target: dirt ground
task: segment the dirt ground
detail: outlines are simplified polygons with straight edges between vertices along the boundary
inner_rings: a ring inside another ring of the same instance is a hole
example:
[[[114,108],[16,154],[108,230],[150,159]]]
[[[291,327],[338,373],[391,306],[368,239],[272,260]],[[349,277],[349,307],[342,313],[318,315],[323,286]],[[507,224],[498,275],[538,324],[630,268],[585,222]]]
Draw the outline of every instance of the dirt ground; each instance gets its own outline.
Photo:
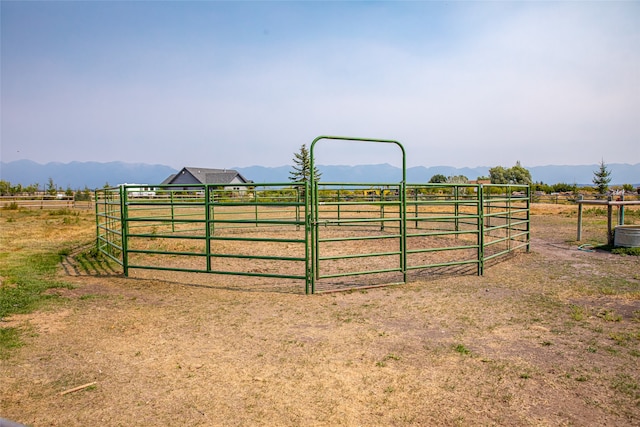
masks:
[[[640,425],[640,259],[580,248],[579,244],[604,238],[603,218],[585,219],[584,242],[577,243],[575,209],[551,206],[532,216],[532,249],[489,267],[482,277],[467,272],[421,276],[405,285],[308,296],[302,294],[304,283],[267,281],[250,278],[157,272],[124,278],[116,270],[84,268],[70,256],[60,268],[60,278],[73,284],[73,289],[55,289],[63,301],[31,314],[14,316],[5,323],[25,330],[26,344],[0,363],[0,417],[35,426],[83,426],[100,425],[303,426],[530,425]],[[89,383],[95,383],[72,393],[64,392]]]

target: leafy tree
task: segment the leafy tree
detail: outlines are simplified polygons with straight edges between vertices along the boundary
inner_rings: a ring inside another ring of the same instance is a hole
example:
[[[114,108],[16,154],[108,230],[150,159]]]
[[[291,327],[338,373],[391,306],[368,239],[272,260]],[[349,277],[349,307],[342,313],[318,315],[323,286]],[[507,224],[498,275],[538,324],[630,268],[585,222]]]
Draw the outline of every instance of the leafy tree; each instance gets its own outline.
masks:
[[[531,184],[532,181],[530,172],[525,168],[518,161],[515,166],[507,169],[501,166],[497,166],[489,170],[491,182],[493,184]]]
[[[532,183],[530,171],[525,168],[521,165],[519,161],[517,161],[515,166],[509,169],[509,177],[510,183],[517,184],[528,184]]]
[[[24,191],[29,194],[32,195],[33,195],[39,191],[39,185],[38,183],[34,183],[24,188]]]
[[[577,191],[577,185],[575,184],[561,183],[557,183],[552,186],[552,191],[555,192],[571,192],[576,193]]]
[[[595,188],[599,194],[603,195],[607,193],[608,189],[608,185],[611,180],[611,173],[602,159],[599,169],[596,171],[594,171],[594,176],[592,181],[596,187]]]
[[[11,194],[11,185],[9,181],[0,180],[0,195],[3,196],[7,196]]]
[[[68,186],[66,190],[65,191],[65,196],[70,197],[72,197],[74,194],[73,190]]]
[[[634,189],[632,184],[623,184],[623,186],[622,187],[625,192],[633,192]]]
[[[429,181],[429,183],[446,183],[447,181],[447,177],[442,174],[434,174]]]
[[[490,179],[492,184],[508,184],[509,182],[508,174],[507,169],[501,166],[497,166],[489,169]]]
[[[306,144],[302,144],[300,151],[294,154],[292,170],[289,173],[289,180],[295,182],[305,182],[309,181],[311,173],[310,156],[309,150],[307,149]],[[319,181],[321,174],[318,169],[314,166],[313,173],[316,181]]]
[[[447,177],[446,181],[447,183],[462,184],[468,183],[469,181],[467,177],[463,175],[458,175],[454,176],[451,176]]]

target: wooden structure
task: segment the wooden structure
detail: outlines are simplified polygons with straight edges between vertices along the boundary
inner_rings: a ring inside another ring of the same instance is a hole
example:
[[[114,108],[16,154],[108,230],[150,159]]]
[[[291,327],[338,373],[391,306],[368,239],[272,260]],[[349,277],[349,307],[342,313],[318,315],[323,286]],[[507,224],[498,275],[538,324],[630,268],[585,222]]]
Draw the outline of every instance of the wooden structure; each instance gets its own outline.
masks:
[[[624,225],[624,207],[630,205],[640,205],[640,201],[609,200],[577,200],[578,206],[577,240],[580,241],[582,237],[582,217],[583,205],[592,205],[607,206],[607,242],[609,246],[613,246],[614,242],[614,230],[612,216],[614,206],[618,206],[618,213],[617,217],[618,225]]]

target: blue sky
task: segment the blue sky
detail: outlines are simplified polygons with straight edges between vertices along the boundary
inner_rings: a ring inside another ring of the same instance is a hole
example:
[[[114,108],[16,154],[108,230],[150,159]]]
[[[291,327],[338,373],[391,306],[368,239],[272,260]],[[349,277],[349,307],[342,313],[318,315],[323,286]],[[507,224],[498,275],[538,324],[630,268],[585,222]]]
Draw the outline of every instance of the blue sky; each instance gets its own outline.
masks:
[[[640,162],[640,2],[207,2],[90,2],[25,2],[1,1],[1,158],[5,162],[26,158],[37,162],[106,161],[209,167],[279,166],[291,164],[293,153],[319,135],[339,135],[400,140],[407,152],[407,166],[513,166],[518,160],[525,166]],[[315,148],[318,164],[400,163],[400,152],[392,145],[348,143],[322,143]]]

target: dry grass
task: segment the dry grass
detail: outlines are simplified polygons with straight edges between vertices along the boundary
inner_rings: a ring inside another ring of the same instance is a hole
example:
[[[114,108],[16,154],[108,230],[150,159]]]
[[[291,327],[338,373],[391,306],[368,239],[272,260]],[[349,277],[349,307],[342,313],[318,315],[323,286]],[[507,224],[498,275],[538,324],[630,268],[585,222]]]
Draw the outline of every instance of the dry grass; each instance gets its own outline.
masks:
[[[636,425],[640,423],[640,280],[637,258],[576,250],[574,214],[564,206],[534,207],[532,251],[493,266],[482,276],[431,276],[406,285],[306,297],[298,292],[303,284],[273,282],[248,278],[155,272],[126,279],[116,274],[87,274],[80,268],[61,269],[60,275],[75,288],[55,290],[63,297],[60,303],[27,315],[14,316],[5,324],[21,328],[26,344],[0,363],[0,415],[35,426],[134,425],[529,425]],[[1,213],[2,263],[18,258],[20,252],[57,250],[92,240],[93,217],[81,214],[76,224],[47,214]],[[585,234],[593,241],[605,239],[600,217],[585,218]],[[95,386],[61,396],[62,391],[95,381]]]

